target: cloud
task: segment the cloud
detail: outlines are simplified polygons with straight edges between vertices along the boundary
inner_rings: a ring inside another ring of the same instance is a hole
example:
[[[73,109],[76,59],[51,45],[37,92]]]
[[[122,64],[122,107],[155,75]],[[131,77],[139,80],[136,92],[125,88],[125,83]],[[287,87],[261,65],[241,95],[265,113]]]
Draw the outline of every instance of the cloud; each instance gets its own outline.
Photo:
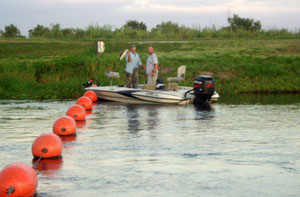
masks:
[[[187,0],[183,1],[173,0],[172,1],[168,0],[163,1],[153,0],[134,0],[132,4],[129,4],[124,7],[124,11],[137,13],[154,12],[160,13],[171,12],[181,14],[189,14],[187,15],[196,14],[201,14],[205,13],[210,14],[224,12],[231,10],[237,12],[241,12],[266,13],[295,12],[300,12],[300,1],[290,0],[286,0],[284,4],[282,1],[276,0],[232,0],[210,1],[203,1]]]

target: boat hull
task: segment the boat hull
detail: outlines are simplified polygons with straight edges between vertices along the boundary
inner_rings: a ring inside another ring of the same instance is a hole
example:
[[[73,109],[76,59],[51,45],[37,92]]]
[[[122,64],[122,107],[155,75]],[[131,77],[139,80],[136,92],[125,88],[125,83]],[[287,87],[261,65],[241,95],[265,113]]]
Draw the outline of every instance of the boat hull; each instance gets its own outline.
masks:
[[[191,88],[186,87],[182,87],[177,91],[152,90],[138,89],[114,86],[99,86],[95,87],[89,87],[84,90],[90,90],[95,92],[100,100],[104,100],[108,101],[119,102],[129,104],[161,104],[172,105],[176,104],[180,105],[185,104],[189,104],[193,102],[193,95],[189,94],[185,96],[185,92]]]

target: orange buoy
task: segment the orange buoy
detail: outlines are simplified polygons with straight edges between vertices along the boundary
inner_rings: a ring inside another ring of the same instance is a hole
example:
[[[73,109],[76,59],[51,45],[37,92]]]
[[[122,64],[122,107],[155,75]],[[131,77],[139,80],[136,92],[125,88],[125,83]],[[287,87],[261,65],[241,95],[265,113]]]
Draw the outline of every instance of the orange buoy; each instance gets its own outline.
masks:
[[[91,110],[92,108],[93,103],[92,102],[90,98],[86,96],[84,96],[80,97],[77,101],[76,104],[78,104],[85,108],[85,110]]]
[[[84,108],[80,105],[76,105],[78,104],[71,106],[68,110],[66,114],[68,116],[72,117],[73,119],[77,121],[81,121],[85,120],[86,114],[86,112]]]
[[[35,171],[33,168],[23,163],[15,163],[7,165],[5,168],[4,167],[0,173],[0,196],[3,197],[9,196],[10,197],[23,196],[30,197],[28,196],[33,196],[35,194],[38,183],[37,175]]]
[[[52,159],[56,159],[61,157],[62,149],[62,140],[56,135],[52,133],[46,133],[48,134],[43,134],[36,138],[32,145],[32,153],[34,157],[39,158],[39,157]]]
[[[64,116],[58,119],[57,119],[53,125],[53,133],[57,134],[57,135],[61,136],[66,135],[64,136],[71,135],[75,135],[76,133],[76,123],[74,119],[68,116]]]
[[[90,98],[92,102],[97,102],[97,98],[98,100],[97,94],[93,91],[88,91],[84,93],[84,96],[86,96]]]

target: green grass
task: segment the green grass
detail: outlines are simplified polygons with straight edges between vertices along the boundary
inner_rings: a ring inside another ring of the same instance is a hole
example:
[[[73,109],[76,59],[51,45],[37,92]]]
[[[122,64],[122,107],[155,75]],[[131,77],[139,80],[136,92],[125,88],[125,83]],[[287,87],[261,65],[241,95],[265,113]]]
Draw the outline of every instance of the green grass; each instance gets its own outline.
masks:
[[[187,78],[181,85],[192,86],[194,77],[201,74],[212,75],[216,80],[216,88],[221,94],[244,93],[300,93],[300,38],[292,39],[219,39],[201,40],[171,43],[150,41],[150,43],[136,42],[137,49],[144,64],[147,57],[146,49],[150,45],[154,46],[159,59],[160,78],[166,79],[171,76],[176,76],[176,70],[181,65],[187,65]],[[108,85],[109,81],[103,73],[110,71],[120,72],[121,78],[113,82],[116,84],[125,84],[125,61],[119,62],[118,58],[121,50],[127,48],[133,41],[106,41],[106,52],[100,56],[94,55],[94,41],[70,41],[26,39],[0,40],[0,99],[61,99],[76,98],[83,94],[83,83],[92,78],[98,79],[102,85]],[[138,82],[142,83],[146,80],[144,71],[140,70]]]

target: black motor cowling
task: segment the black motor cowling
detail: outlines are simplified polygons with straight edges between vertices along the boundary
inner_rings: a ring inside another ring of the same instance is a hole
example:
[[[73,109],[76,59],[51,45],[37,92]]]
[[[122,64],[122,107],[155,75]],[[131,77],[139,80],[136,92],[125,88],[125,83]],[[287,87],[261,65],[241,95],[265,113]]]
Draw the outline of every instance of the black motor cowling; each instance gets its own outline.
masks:
[[[199,75],[201,76],[197,76],[194,81],[194,87],[193,87],[195,99],[194,97],[194,103],[195,105],[199,105],[203,104],[208,103],[214,93],[215,86],[215,82],[213,78],[214,77]]]

